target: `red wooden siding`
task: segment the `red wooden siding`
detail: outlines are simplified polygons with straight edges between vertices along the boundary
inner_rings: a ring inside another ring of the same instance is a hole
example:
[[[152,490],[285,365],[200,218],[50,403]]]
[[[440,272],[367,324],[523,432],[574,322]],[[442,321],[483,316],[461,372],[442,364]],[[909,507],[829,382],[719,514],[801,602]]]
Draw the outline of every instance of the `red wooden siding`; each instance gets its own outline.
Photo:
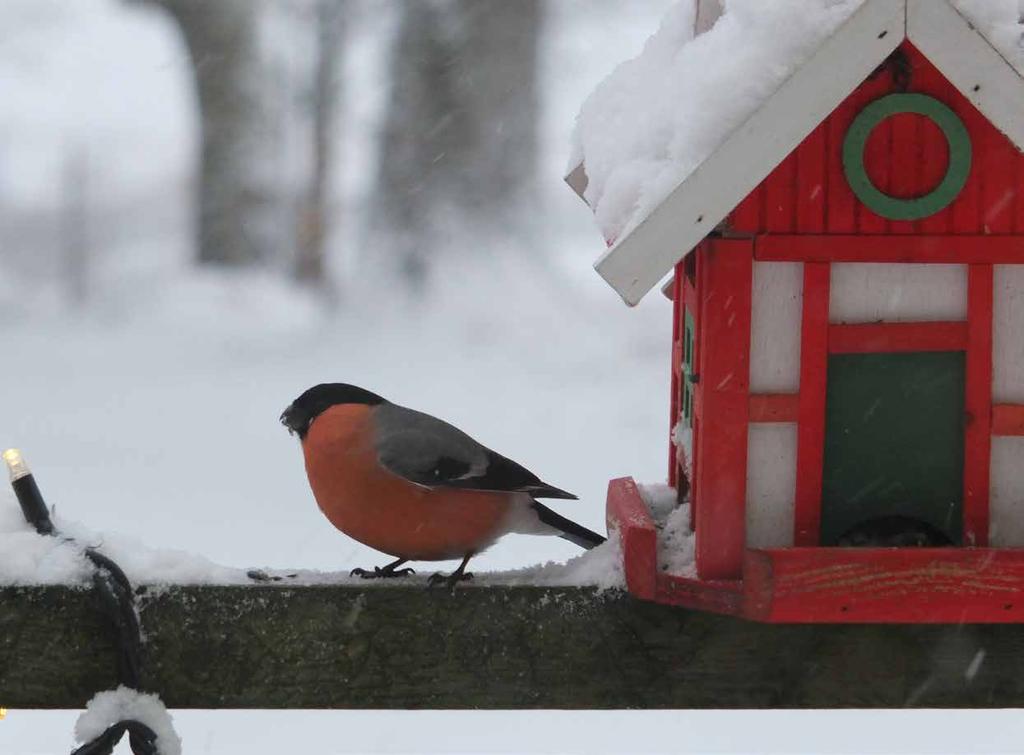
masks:
[[[819,232],[824,231],[825,219],[827,139],[826,124],[820,124],[797,149],[795,154],[797,169],[795,226],[811,231],[816,228]]]
[[[731,232],[743,234],[772,233],[803,234],[914,234],[1007,234],[1024,232],[1024,196],[1016,188],[1024,178],[1024,156],[907,41],[898,49],[909,65],[910,77],[905,91],[928,94],[943,102],[961,117],[971,136],[973,155],[971,174],[961,194],[950,206],[930,217],[916,221],[890,221],[873,214],[854,197],[842,172],[841,153],[843,138],[852,119],[868,103],[888,93],[902,91],[894,81],[893,66],[884,66],[849,96],[734,211],[728,221]],[[885,120],[872,134],[865,151],[867,171],[880,189],[895,196],[918,196],[934,187],[944,174],[948,159],[947,145],[941,131],[921,116],[905,114]]]

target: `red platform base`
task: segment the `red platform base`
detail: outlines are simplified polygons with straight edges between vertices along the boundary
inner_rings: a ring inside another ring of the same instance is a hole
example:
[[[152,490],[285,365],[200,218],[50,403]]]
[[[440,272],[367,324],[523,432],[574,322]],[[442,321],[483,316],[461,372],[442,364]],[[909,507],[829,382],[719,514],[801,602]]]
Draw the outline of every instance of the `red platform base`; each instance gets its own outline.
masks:
[[[776,623],[1024,623],[1024,549],[964,548],[821,548],[747,549],[742,580],[724,582],[685,578],[659,572],[657,561],[657,529],[633,479],[623,477],[610,482],[607,503],[607,523],[621,533],[627,590],[640,599]]]

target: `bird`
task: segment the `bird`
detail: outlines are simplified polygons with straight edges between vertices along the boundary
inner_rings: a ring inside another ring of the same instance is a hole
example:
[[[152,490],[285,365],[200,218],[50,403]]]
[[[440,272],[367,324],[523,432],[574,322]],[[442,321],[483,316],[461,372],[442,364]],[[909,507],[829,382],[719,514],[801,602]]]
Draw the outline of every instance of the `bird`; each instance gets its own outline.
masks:
[[[473,577],[466,569],[469,560],[507,533],[554,534],[589,550],[605,541],[604,537],[564,517],[539,502],[538,498],[577,500],[577,496],[546,483],[519,464],[487,448],[456,427],[426,413],[397,405],[366,389],[346,383],[323,383],[307,389],[286,408],[279,418],[284,426],[300,439],[308,481],[320,510],[339,531],[372,548],[397,558],[386,566],[352,570],[352,574],[368,579],[401,577],[415,572],[410,568],[398,568],[410,561],[462,560],[452,574],[433,573],[427,584],[445,583],[452,591],[459,582]]]

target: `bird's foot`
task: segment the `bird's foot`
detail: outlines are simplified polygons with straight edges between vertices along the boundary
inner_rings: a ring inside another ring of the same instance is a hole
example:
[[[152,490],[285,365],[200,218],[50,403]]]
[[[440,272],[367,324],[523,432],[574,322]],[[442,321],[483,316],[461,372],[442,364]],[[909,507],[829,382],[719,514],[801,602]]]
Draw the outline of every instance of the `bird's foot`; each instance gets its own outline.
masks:
[[[449,575],[440,572],[432,574],[428,579],[428,587],[434,587],[442,583],[446,585],[449,590],[454,592],[456,585],[461,581],[465,581],[472,580],[474,576],[472,572],[463,572],[458,570]]]
[[[374,567],[373,571],[360,568],[351,569],[350,576],[357,576],[363,579],[380,579],[399,578],[415,574],[415,570],[411,568],[396,569],[387,567]]]

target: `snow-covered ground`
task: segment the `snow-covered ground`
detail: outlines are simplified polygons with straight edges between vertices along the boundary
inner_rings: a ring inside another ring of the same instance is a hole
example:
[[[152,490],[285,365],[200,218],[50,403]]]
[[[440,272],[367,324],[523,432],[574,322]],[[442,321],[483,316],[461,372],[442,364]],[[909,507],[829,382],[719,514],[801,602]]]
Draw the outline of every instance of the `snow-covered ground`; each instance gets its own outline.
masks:
[[[276,421],[282,409],[307,386],[325,380],[350,381],[446,419],[582,499],[557,508],[589,527],[603,530],[606,480],[626,473],[653,483],[663,479],[667,457],[669,307],[659,295],[628,311],[588,268],[603,245],[587,209],[559,182],[573,116],[585,94],[618,61],[637,52],[669,1],[555,0],[545,63],[547,207],[546,266],[498,250],[446,271],[428,305],[404,303],[395,292],[346,290],[333,313],[271,276],[224,277],[188,269],[187,197],[195,136],[183,49],[166,21],[146,6],[102,0],[5,0],[0,6],[0,256],[0,338],[7,361],[0,375],[0,445],[21,447],[60,523],[108,534],[111,548],[185,549],[227,567],[305,568],[336,572],[381,563],[383,558],[339,534],[320,515],[306,486],[298,444]],[[946,713],[439,712],[172,712],[186,753],[375,752],[1011,752],[1024,740],[1019,716],[1000,712]],[[55,245],[45,223],[22,224],[58,206],[64,158],[85,151],[92,194],[100,208],[92,234],[103,256],[95,261],[92,302],[83,310],[68,310],[53,281]],[[0,721],[0,754],[27,755],[69,751],[76,712],[14,711]],[[515,569],[578,555],[578,549],[556,538],[507,537],[473,562],[475,571]],[[366,52],[350,67],[364,94],[353,107],[349,151],[365,155],[372,133],[378,58]],[[10,532],[12,502],[0,495],[0,532]],[[347,192],[365,191],[365,174],[345,177]]]

